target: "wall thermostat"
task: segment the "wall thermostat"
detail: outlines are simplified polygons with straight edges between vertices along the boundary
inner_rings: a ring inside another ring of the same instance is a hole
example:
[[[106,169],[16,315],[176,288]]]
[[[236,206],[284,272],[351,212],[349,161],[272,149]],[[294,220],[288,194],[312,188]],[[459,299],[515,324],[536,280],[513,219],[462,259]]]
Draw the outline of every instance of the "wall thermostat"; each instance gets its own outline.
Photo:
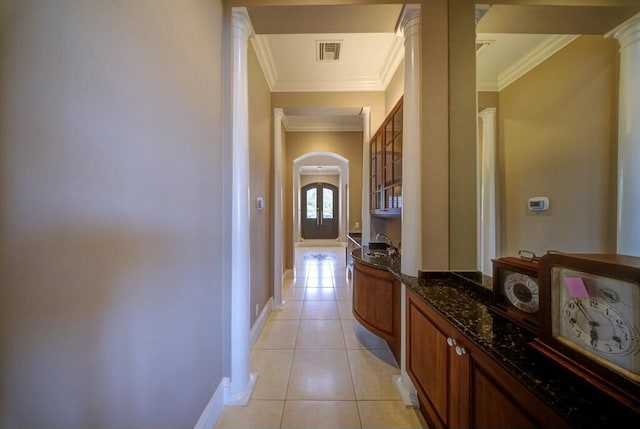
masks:
[[[256,207],[258,211],[263,211],[265,207],[264,197],[258,197],[256,200]]]
[[[543,211],[548,209],[549,207],[549,199],[546,197],[533,197],[528,199],[528,209],[531,211]]]

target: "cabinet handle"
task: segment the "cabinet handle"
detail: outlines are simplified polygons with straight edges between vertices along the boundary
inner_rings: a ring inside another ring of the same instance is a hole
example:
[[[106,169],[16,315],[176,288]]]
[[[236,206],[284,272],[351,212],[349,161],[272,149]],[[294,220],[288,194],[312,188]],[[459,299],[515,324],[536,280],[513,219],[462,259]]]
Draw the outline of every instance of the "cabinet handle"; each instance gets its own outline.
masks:
[[[466,353],[466,349],[465,351],[464,347],[456,346],[455,348],[456,354],[460,356],[464,355]]]
[[[449,346],[453,346],[456,345],[456,341],[453,338],[449,337],[448,337],[446,341]]]

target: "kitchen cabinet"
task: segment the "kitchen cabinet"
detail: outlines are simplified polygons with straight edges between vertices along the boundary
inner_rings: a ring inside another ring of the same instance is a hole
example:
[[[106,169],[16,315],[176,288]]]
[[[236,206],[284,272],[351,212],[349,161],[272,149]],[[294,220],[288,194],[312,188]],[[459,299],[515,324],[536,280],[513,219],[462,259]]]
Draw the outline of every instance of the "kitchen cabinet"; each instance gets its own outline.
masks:
[[[397,362],[400,362],[401,334],[401,286],[399,281],[385,269],[376,269],[354,261],[353,302],[353,315],[364,327],[385,340],[388,344]]]
[[[565,421],[485,353],[475,346],[471,342],[413,291],[407,290],[406,312],[407,348],[407,371],[417,390],[420,409],[430,428],[485,428],[508,427],[528,428],[543,427],[570,427]]]
[[[403,99],[401,98],[392,110],[370,141],[370,211],[373,216],[384,217],[400,216],[402,205],[402,147]]]

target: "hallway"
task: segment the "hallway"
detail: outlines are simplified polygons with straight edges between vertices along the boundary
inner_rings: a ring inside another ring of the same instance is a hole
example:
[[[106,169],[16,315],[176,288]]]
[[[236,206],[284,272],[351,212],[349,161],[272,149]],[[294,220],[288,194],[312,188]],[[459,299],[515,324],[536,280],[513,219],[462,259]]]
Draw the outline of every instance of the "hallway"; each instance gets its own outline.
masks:
[[[399,367],[385,342],[362,327],[353,317],[351,310],[352,289],[351,282],[346,279],[345,247],[297,247],[296,252],[295,278],[286,280],[283,293],[286,304],[283,310],[271,313],[251,355],[251,372],[258,372],[258,380],[248,407],[225,407],[215,428],[342,428],[421,428],[426,426],[416,410],[404,406],[394,385],[393,376],[399,374]]]

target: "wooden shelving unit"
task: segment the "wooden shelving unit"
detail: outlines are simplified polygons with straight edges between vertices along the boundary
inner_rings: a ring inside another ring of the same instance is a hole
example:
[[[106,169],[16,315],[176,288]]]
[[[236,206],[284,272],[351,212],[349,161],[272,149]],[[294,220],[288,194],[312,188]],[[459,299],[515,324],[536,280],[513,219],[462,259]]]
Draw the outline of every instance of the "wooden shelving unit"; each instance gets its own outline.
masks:
[[[372,216],[381,217],[393,217],[401,215],[402,203],[402,146],[403,98],[399,100],[370,141],[370,212]]]

